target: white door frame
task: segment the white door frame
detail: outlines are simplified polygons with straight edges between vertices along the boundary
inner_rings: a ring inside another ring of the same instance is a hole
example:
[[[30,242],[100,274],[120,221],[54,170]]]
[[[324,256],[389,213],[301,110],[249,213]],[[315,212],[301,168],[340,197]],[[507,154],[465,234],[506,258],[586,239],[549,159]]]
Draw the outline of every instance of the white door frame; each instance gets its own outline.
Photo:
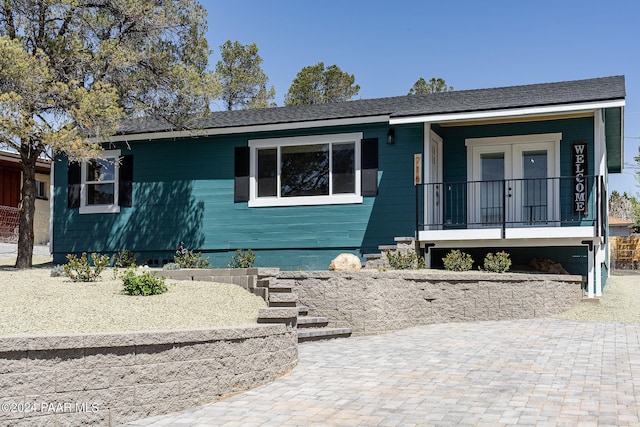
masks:
[[[442,149],[443,139],[432,130],[430,129],[430,125],[425,126],[425,135],[429,135],[425,138],[424,151],[425,155],[423,160],[425,173],[424,175],[426,184],[442,183],[443,178],[442,167]],[[426,224],[441,224],[443,215],[442,202],[443,197],[441,188],[436,188],[425,185],[423,189],[424,201],[424,220]],[[430,229],[439,229],[442,227],[433,227]]]
[[[523,173],[523,168],[521,162],[523,151],[547,150],[547,177],[560,177],[560,142],[562,138],[562,133],[550,133],[548,134],[538,134],[480,138],[469,138],[464,141],[467,148],[467,181],[481,181],[480,155],[486,153],[503,152],[505,157],[505,180],[521,178]],[[559,182],[553,181],[548,189],[548,218],[552,221],[560,219]],[[469,223],[478,223],[480,219],[480,192],[470,191],[468,202]],[[508,204],[506,212],[515,212],[516,217],[505,219],[509,221],[517,221],[521,219],[520,209],[508,209],[521,204],[521,196],[510,198]],[[558,222],[551,223],[558,226]]]

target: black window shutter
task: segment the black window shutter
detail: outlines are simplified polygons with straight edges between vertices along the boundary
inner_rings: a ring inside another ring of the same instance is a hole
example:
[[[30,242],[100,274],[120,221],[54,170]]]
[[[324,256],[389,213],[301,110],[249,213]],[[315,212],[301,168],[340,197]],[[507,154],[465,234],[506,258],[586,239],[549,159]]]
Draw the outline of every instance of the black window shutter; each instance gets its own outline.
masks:
[[[249,201],[249,186],[250,164],[250,147],[236,147],[235,150],[234,184],[234,202],[244,202]]]
[[[378,193],[378,138],[369,138],[361,140],[361,166],[362,170],[361,183],[361,196],[376,196]]]
[[[68,165],[68,185],[67,189],[68,193],[68,208],[75,209],[80,207],[81,174],[81,163],[71,163],[71,161]]]
[[[121,162],[119,168],[119,186],[118,205],[124,207],[132,207],[133,169],[133,155],[125,155],[121,157]]]

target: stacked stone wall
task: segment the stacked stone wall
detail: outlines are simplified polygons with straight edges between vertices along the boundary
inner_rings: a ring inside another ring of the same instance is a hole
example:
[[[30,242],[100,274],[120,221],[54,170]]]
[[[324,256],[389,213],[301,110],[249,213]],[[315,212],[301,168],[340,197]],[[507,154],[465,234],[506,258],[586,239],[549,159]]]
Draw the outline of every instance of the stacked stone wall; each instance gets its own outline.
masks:
[[[256,325],[242,328],[227,328],[200,330],[77,335],[25,336],[0,337],[0,425],[37,426],[117,425],[145,417],[173,412],[215,401],[225,396],[247,390],[272,381],[290,371],[297,363],[297,331],[285,325]]]
[[[530,318],[550,316],[561,312],[580,302],[583,296],[581,276],[504,273],[468,272],[458,273],[432,270],[412,272],[397,271],[379,272],[365,270],[355,273],[329,272],[279,272],[277,282],[290,284],[300,304],[309,307],[309,315],[329,317],[329,327],[352,327],[354,335],[376,334],[421,325],[437,323]]]

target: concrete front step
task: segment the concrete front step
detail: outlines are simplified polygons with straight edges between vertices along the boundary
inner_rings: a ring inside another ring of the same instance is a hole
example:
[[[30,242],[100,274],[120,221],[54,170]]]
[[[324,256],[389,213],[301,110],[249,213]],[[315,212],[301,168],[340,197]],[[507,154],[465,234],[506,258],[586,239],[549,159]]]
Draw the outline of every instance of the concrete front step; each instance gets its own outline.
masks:
[[[327,326],[329,319],[326,317],[316,317],[298,316],[297,322],[298,328],[321,328]]]
[[[269,292],[269,305],[274,304],[293,304],[294,308],[296,305],[297,297],[295,294],[288,292]]]
[[[301,316],[306,316],[308,313],[308,307],[300,305],[297,306],[298,310],[298,314]]]
[[[268,308],[260,309],[257,321],[259,323],[282,323],[292,327],[297,327],[298,311],[295,307],[270,307]]]
[[[298,330],[298,342],[302,342],[319,340],[323,340],[335,338],[345,338],[350,336],[352,332],[352,328],[303,328]]]

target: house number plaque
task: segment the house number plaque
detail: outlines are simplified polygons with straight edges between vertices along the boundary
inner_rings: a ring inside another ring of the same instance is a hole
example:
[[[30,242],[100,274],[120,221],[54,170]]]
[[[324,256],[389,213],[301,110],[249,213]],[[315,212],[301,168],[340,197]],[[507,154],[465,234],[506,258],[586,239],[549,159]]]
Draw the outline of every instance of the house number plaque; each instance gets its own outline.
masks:
[[[585,177],[587,174],[587,142],[573,142],[571,146],[572,160],[573,174],[574,178],[573,183],[573,212],[577,214],[586,215],[588,210],[587,207],[587,181]]]

